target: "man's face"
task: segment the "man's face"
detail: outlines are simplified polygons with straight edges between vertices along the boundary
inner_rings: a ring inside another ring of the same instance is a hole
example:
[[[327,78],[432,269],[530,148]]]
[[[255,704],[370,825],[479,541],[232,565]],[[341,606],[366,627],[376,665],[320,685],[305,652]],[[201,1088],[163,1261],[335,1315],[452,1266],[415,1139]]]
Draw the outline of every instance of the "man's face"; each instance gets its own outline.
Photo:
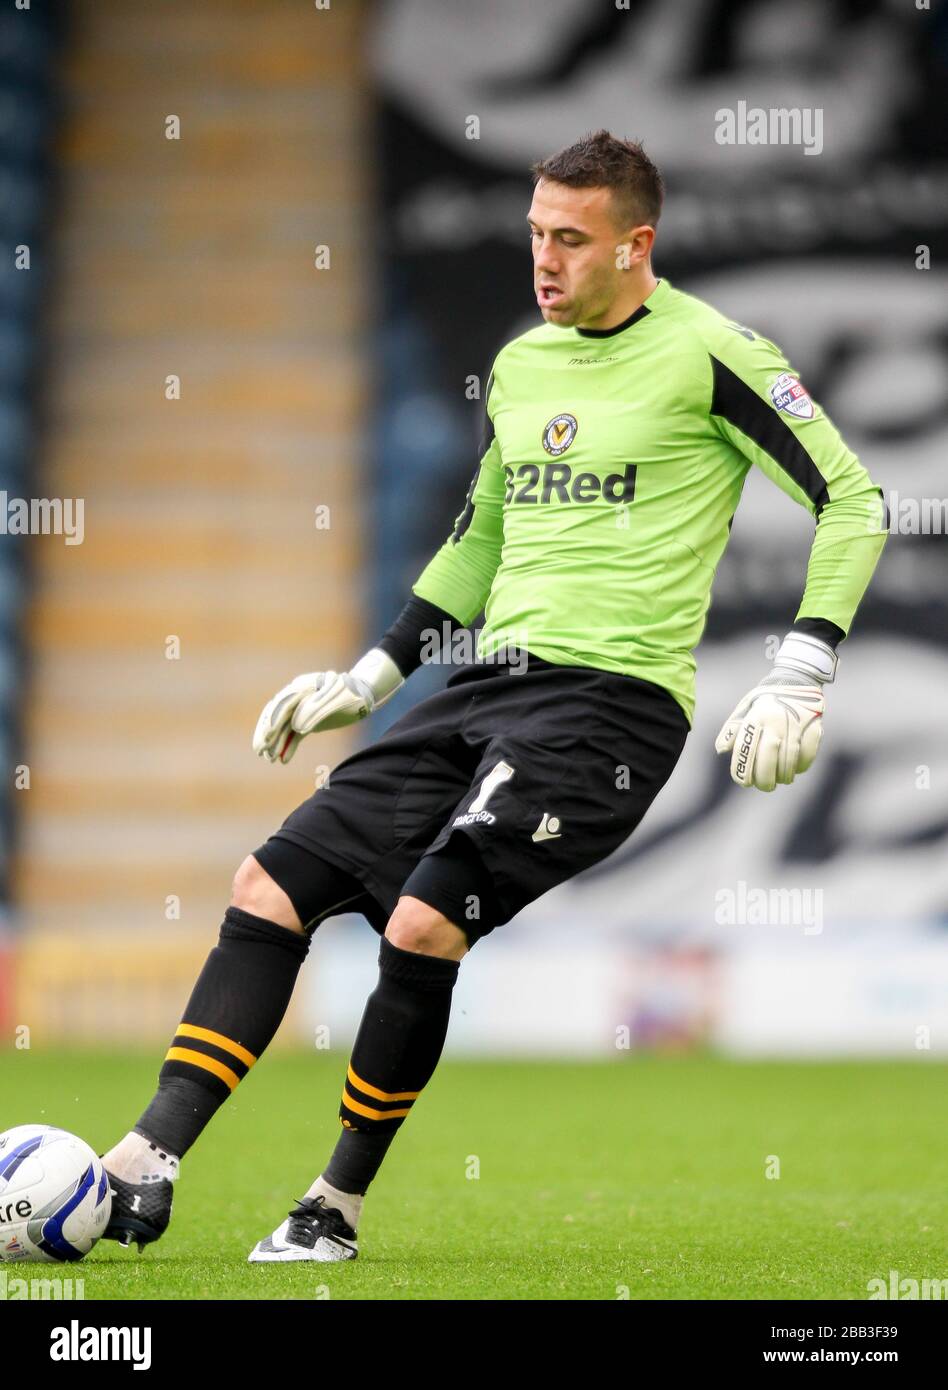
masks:
[[[625,236],[616,224],[611,190],[605,187],[575,188],[543,179],[536,186],[528,216],[534,260],[534,286],[539,306],[546,321],[566,328],[574,325],[594,327],[606,315],[624,284],[623,271],[617,266],[618,246],[632,236],[632,228]]]

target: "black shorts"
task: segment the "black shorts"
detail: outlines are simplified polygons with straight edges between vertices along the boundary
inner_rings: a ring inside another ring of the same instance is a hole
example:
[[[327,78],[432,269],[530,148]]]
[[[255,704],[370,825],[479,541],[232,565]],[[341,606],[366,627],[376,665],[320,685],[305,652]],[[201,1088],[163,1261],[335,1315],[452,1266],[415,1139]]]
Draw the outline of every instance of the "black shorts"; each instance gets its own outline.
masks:
[[[530,655],[526,671],[500,663],[481,663],[453,673],[445,689],[421,701],[371,745],[340,762],[320,789],[294,811],[256,857],[286,887],[278,868],[292,844],[341,871],[354,893],[360,884],[369,897],[349,902],[380,932],[402,894],[418,896],[457,923],[472,942],[510,919],[528,903],[606,857],[628,838],[673,770],[690,729],[684,711],[666,690],[649,682],[592,668],[559,666]]]

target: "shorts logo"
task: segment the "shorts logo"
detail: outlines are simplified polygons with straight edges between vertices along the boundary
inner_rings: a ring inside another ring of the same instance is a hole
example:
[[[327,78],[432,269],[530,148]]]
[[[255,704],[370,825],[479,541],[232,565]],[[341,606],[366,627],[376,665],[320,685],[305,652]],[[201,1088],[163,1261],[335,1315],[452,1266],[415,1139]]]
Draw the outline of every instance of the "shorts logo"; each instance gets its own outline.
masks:
[[[578,428],[578,422],[574,416],[567,413],[558,415],[548,422],[543,431],[542,438],[542,443],[545,450],[554,457],[561,455],[567,450],[575,438]]]
[[[544,813],[541,820],[540,824],[532,836],[533,841],[538,842],[549,839],[561,837],[561,823],[558,817]]]
[[[505,761],[499,761],[482,780],[479,793],[471,804],[468,811],[456,817],[453,822],[453,827],[459,827],[477,823],[493,824],[497,817],[486,809],[487,803],[498,787],[514,776],[515,769]]]
[[[814,404],[806,389],[792,373],[781,373],[770,389],[770,396],[773,404],[777,410],[800,419],[808,420],[814,418]]]

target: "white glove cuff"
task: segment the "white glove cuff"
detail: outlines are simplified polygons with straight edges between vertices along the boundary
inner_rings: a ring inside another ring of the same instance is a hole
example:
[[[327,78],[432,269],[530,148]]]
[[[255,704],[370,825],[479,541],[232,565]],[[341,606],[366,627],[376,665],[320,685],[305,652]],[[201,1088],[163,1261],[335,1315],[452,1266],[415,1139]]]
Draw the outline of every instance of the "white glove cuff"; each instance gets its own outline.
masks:
[[[774,666],[796,671],[821,685],[834,682],[838,658],[832,648],[818,638],[792,631],[786,635],[775,657]]]
[[[404,684],[405,678],[391,657],[380,648],[373,648],[367,653],[350,669],[349,674],[365,683],[371,689],[374,699],[374,709],[378,708],[393,695]]]

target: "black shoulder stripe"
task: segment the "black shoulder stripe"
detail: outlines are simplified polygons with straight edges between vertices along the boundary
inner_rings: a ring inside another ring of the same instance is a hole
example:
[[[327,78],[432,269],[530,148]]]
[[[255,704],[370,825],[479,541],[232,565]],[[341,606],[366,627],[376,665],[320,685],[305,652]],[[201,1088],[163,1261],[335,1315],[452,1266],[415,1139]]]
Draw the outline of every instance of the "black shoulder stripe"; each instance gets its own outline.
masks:
[[[459,542],[469,527],[473,519],[474,509],[473,497],[480,471],[480,462],[479,462],[470,483],[465,500],[464,508],[456,520],[454,529],[448,539],[455,544]]]
[[[488,411],[488,405],[494,379],[492,371],[489,375],[484,398],[483,425],[477,465],[466,496],[464,508],[456,520],[455,527],[449,539],[455,543],[459,542],[471,523],[474,512],[473,495],[480,472],[480,461],[489,450],[495,437],[494,426]]]
[[[712,355],[713,391],[710,413],[724,419],[741,431],[774,460],[793,480],[814,504],[817,520],[823,507],[829,502],[829,496],[825,480],[788,424],[775,409],[768,405],[739,377]]]
[[[494,382],[493,372],[489,376],[485,392],[483,414],[483,427],[479,455],[479,459],[489,450],[494,438],[494,426],[488,410],[489,401]]]

